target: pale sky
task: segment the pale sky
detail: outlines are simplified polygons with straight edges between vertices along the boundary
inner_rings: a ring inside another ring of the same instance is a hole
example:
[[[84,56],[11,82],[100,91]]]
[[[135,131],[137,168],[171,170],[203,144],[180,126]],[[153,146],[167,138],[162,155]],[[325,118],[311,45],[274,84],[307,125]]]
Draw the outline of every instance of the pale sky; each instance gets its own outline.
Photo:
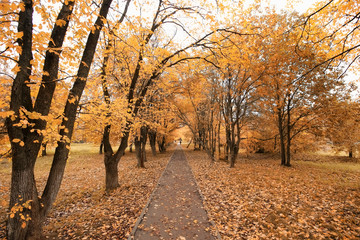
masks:
[[[293,4],[296,10],[301,13],[305,12],[307,9],[311,7],[314,3],[318,2],[318,0],[291,0],[293,1],[288,1],[292,4]],[[275,6],[277,10],[286,9],[288,0],[262,0],[262,4],[263,2],[264,6],[268,6],[269,5],[265,3],[268,2],[270,6]],[[245,4],[250,4],[256,2],[253,0],[245,0]]]

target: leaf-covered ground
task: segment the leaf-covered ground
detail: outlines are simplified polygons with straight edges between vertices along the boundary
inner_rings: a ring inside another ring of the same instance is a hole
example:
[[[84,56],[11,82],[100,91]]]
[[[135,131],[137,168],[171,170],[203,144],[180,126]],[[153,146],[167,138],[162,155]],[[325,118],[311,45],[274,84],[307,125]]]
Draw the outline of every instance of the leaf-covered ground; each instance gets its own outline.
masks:
[[[109,194],[105,194],[104,187],[105,172],[104,168],[102,155],[96,153],[97,149],[87,147],[83,148],[75,145],[74,150],[69,158],[63,182],[55,205],[44,228],[44,233],[47,239],[125,239],[127,234],[129,234],[147,201],[167,163],[173,151],[169,151],[164,154],[158,154],[155,158],[148,154],[148,162],[146,162],[146,169],[142,169],[136,168],[136,163],[135,154],[127,153],[121,160],[119,166],[119,177],[121,187]],[[1,180],[0,199],[4,199],[0,204],[0,239],[5,238],[5,223],[8,200],[10,176],[10,163],[4,161],[1,163],[0,178]],[[47,157],[39,158],[36,168],[36,174],[37,180],[40,186],[44,186],[51,161],[51,156]]]
[[[187,151],[186,154],[205,199],[205,205],[211,218],[216,224],[223,239],[360,239],[360,164],[320,162],[295,161],[292,167],[281,167],[277,159],[263,155],[257,155],[247,158],[239,158],[235,168],[230,169],[226,163],[221,162],[211,163],[204,152]]]

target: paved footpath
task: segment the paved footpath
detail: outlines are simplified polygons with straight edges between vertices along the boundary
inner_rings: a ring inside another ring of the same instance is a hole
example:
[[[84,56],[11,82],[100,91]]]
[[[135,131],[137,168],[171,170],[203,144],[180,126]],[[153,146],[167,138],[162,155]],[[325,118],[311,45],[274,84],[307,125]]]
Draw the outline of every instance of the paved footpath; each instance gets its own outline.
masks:
[[[170,160],[160,179],[157,187],[151,196],[148,203],[140,217],[129,239],[142,240],[164,239],[168,240],[172,239],[179,240],[188,240],[192,239],[211,240],[218,239],[210,233],[211,224],[204,209],[202,201],[197,185],[182,149],[179,147],[175,151]]]

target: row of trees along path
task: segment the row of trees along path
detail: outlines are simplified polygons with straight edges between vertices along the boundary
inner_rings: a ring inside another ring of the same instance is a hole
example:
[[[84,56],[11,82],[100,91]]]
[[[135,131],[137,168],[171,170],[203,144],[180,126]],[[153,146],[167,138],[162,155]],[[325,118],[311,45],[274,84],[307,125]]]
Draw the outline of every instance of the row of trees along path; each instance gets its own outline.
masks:
[[[157,187],[151,196],[147,204],[137,222],[129,239],[145,240],[160,239],[217,239],[210,232],[211,224],[204,209],[201,196],[189,165],[180,145],[175,151],[171,158],[158,183]]]

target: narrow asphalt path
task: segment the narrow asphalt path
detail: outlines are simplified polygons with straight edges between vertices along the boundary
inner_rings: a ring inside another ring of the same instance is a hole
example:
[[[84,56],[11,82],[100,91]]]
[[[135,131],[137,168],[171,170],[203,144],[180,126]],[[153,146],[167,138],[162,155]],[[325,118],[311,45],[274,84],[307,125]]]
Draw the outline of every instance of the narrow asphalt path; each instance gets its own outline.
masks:
[[[129,239],[141,240],[170,239],[182,240],[197,239],[205,240],[216,239],[210,232],[212,225],[209,221],[206,211],[204,210],[203,203],[190,167],[188,164],[186,157],[180,146],[175,151],[170,160],[160,179],[157,187],[151,196],[148,203],[140,217]]]

